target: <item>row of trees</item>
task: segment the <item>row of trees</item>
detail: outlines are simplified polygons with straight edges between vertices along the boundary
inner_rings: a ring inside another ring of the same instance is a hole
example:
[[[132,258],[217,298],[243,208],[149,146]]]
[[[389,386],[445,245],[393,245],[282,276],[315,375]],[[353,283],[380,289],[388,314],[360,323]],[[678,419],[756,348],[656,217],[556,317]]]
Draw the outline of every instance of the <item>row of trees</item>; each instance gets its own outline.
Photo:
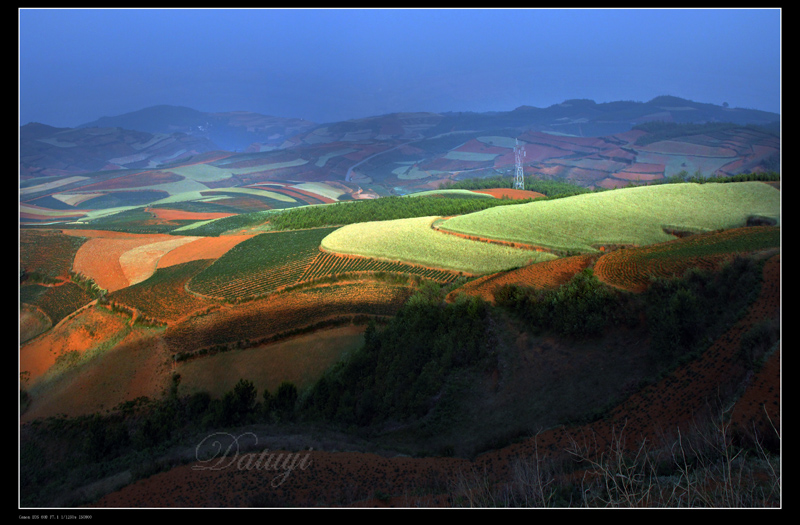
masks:
[[[378,199],[345,202],[322,206],[295,208],[271,215],[269,221],[275,229],[296,229],[349,224],[362,222],[432,216],[445,216],[466,214],[496,206],[521,203],[526,201],[488,198],[424,196],[420,197],[409,196],[405,197],[391,196]]]
[[[563,181],[534,179],[530,177],[526,177],[524,183],[524,189],[541,193],[550,198],[557,198],[584,193],[591,192],[592,190],[575,184]],[[500,188],[513,188],[514,178],[498,176],[493,177],[466,179],[458,181],[446,181],[440,185],[440,189],[466,189],[470,190]]]

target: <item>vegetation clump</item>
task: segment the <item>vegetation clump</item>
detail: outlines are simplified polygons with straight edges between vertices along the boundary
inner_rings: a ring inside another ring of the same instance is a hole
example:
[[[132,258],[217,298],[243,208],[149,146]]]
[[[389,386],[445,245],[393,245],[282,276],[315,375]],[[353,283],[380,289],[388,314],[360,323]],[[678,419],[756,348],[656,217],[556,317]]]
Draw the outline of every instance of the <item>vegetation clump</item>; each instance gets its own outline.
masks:
[[[302,409],[305,416],[346,425],[366,426],[391,421],[404,421],[421,417],[433,407],[435,397],[441,393],[448,378],[456,370],[469,368],[492,358],[492,333],[488,322],[490,306],[481,299],[464,297],[451,304],[443,302],[440,288],[434,283],[427,283],[381,330],[374,321],[368,325],[363,348],[325,374],[303,399]]]

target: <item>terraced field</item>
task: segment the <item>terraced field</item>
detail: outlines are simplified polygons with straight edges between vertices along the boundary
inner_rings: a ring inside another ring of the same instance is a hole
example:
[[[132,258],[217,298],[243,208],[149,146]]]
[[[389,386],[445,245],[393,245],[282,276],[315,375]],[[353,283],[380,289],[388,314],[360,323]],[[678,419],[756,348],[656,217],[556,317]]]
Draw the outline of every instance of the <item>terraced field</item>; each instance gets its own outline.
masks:
[[[123,304],[134,308],[146,316],[165,322],[173,322],[196,311],[212,306],[214,303],[195,296],[186,291],[185,286],[191,277],[210,265],[211,260],[195,260],[158,269],[150,278],[140,283],[119,290],[109,295],[109,300],[114,302]]]
[[[605,192],[588,193],[561,199],[494,208],[448,219],[439,225],[441,229],[467,235],[531,244],[555,250],[585,252],[597,252],[602,245],[645,245],[668,241],[674,238],[667,230],[700,232],[744,226],[750,216],[769,217],[777,222],[780,217],[780,191],[758,181],[722,184],[698,184],[690,183],[635,187]]]
[[[198,316],[189,318],[168,327],[164,338],[173,354],[192,354],[202,350],[238,343],[245,340],[249,342],[265,342],[271,339],[327,320],[358,315],[393,315],[410,294],[412,290],[405,286],[366,281],[344,283],[272,294],[243,304],[229,305],[210,316]]]
[[[228,300],[236,300],[265,294],[296,283],[313,262],[318,253],[318,248],[322,239],[335,228],[318,228],[306,230],[264,233],[256,236],[235,246],[206,269],[193,278],[188,284],[188,290],[203,295]]]
[[[639,292],[646,289],[652,278],[660,277],[665,278],[682,276],[688,269],[711,269],[735,255],[764,250],[780,248],[780,228],[768,226],[738,228],[719,232],[699,234],[673,241],[635,248],[616,250],[600,257],[594,268],[595,274],[600,280],[621,288]]]
[[[396,262],[378,260],[366,257],[348,256],[324,252],[320,252],[299,280],[304,281],[312,280],[335,275],[358,273],[392,273],[413,275],[442,283],[450,283],[459,277],[458,273]]]
[[[324,250],[335,253],[370,257],[477,275],[505,270],[535,262],[555,258],[553,254],[517,249],[501,245],[480,242],[438,232],[432,229],[431,225],[439,217],[418,217],[418,218],[358,223],[345,226],[333,232],[322,240],[321,246]]]

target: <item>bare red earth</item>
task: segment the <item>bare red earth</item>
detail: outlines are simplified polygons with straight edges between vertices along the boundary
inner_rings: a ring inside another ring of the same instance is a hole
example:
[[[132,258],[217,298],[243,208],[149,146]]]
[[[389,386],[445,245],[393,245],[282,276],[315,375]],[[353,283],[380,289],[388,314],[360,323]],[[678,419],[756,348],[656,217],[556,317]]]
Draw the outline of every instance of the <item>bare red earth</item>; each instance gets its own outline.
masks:
[[[491,195],[497,198],[506,198],[518,200],[519,199],[534,199],[536,198],[545,197],[545,195],[541,193],[528,190],[524,190],[507,188],[496,188],[490,189],[471,190],[477,193],[481,193]]]
[[[468,283],[454,291],[447,298],[452,301],[458,293],[465,293],[471,296],[478,296],[489,302],[494,302],[494,289],[507,284],[512,284],[542,288],[552,288],[568,282],[573,276],[590,265],[599,256],[590,254],[562,258],[529,265],[507,272],[503,272],[482,277]]]
[[[149,207],[144,210],[152,214],[157,218],[168,221],[173,220],[207,220],[228,217],[236,214],[233,213],[213,212],[193,212],[178,210],[155,208],[149,208]]]

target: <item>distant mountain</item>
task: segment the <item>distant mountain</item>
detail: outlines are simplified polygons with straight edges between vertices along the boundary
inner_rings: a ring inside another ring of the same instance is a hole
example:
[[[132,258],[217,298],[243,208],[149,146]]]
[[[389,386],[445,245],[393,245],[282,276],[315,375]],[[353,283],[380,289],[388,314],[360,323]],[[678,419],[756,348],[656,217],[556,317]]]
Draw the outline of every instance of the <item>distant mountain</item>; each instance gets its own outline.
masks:
[[[216,149],[235,151],[243,151],[254,143],[267,145],[271,148],[277,147],[289,137],[316,127],[315,123],[297,118],[287,118],[268,116],[246,111],[215,113],[202,112],[187,107],[166,105],[157,105],[121,115],[104,117],[78,126],[78,128],[99,127],[103,128],[114,127],[147,132],[155,134],[180,132],[191,136],[204,138],[215,144]]]
[[[179,200],[218,199],[223,188],[239,188],[258,195],[265,184],[321,182],[339,184],[336,196],[362,191],[380,195],[403,194],[436,188],[444,182],[481,177],[511,176],[515,167],[515,145],[524,146],[523,169],[527,178],[568,181],[586,187],[605,188],[651,183],[683,173],[724,176],[747,172],[780,170],[780,114],[700,103],[665,95],[646,102],[622,101],[603,103],[577,98],[544,108],[524,106],[506,112],[402,112],[318,125],[304,120],[271,117],[249,112],[205,113],[184,107],[155,106],[116,117],[105,117],[77,128],[57,128],[33,122],[20,128],[20,184],[25,196],[22,202],[42,208],[67,209],[103,192],[105,201],[92,200],[94,206],[157,201],[166,197]],[[241,198],[239,193],[231,192],[226,199]]]
[[[171,162],[217,149],[216,145],[207,139],[182,133],[154,133],[124,129],[117,127],[57,128],[37,123],[30,123],[20,127],[20,178],[72,175],[107,170],[152,168],[166,162]]]

